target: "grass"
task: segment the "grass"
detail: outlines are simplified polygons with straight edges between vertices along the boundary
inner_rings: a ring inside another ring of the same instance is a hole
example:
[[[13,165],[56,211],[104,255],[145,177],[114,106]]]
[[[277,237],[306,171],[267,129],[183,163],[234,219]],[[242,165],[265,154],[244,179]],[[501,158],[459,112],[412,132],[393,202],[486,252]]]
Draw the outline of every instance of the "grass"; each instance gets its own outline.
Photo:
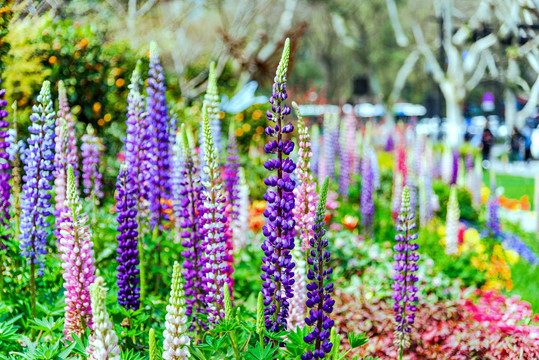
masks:
[[[534,178],[523,177],[502,174],[496,175],[496,183],[497,187],[504,187],[504,196],[510,199],[520,199],[522,196],[527,195],[529,199],[532,209],[534,209],[534,203],[533,205],[534,195]],[[483,180],[486,186],[490,187],[490,177],[488,172],[483,172]]]
[[[539,266],[533,266],[523,260],[521,260],[511,267],[511,278],[513,281],[513,288],[510,294],[513,295],[517,295],[521,296],[522,300],[529,302],[534,313],[539,313],[539,286],[537,286],[537,280],[539,277]]]

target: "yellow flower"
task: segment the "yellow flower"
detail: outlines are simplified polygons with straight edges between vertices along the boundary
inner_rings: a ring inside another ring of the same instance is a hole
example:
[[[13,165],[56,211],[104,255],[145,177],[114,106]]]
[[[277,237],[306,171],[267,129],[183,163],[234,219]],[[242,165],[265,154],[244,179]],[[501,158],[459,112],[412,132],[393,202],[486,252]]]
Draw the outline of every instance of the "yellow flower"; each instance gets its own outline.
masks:
[[[445,236],[446,232],[445,230],[445,226],[444,225],[440,225],[442,226],[439,226],[437,230],[437,234],[440,236]]]
[[[484,203],[486,203],[487,200],[490,192],[490,189],[488,187],[484,186],[481,189],[481,201]]]
[[[511,265],[513,265],[517,263],[519,258],[519,255],[516,251],[512,250],[506,250],[505,253],[507,260]]]

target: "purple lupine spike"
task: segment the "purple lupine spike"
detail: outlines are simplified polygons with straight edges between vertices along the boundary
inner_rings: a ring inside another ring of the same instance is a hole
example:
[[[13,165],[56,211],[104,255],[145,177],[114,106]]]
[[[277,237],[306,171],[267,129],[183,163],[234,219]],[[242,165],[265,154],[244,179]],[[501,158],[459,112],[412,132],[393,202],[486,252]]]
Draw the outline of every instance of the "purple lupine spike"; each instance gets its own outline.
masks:
[[[20,238],[20,247],[23,257],[29,258],[32,273],[36,265],[40,266],[39,272],[41,276],[44,265],[38,257],[47,253],[46,247],[47,229],[50,224],[45,220],[50,214],[50,199],[52,195],[48,192],[52,189],[54,150],[54,114],[53,105],[50,94],[50,81],[45,81],[37,99],[38,104],[33,106],[33,113],[30,117],[31,123],[29,130],[28,147],[25,152],[24,167],[26,174],[23,178],[24,183],[21,209]]]
[[[141,93],[142,80],[141,79],[141,63],[139,59],[132,75],[131,80],[130,89],[127,100],[127,110],[125,152],[126,165],[136,189],[137,199],[137,214],[140,218],[148,206],[150,187],[150,163],[151,137],[149,120],[145,111],[144,97]]]
[[[458,149],[454,149],[452,153],[452,167],[451,180],[450,184],[454,186],[457,182],[459,171],[459,154]]]
[[[264,252],[262,259],[262,273],[261,278],[263,282],[262,288],[265,310],[265,323],[267,331],[276,332],[286,329],[289,305],[288,300],[293,296],[292,289],[294,264],[292,260],[291,251],[294,247],[294,226],[293,211],[295,204],[295,198],[293,192],[296,183],[290,177],[296,166],[292,160],[288,157],[294,148],[294,142],[288,139],[283,139],[283,134],[290,134],[293,130],[293,123],[283,124],[284,117],[290,113],[290,108],[284,103],[288,96],[286,90],[286,76],[290,51],[290,42],[287,38],[274,81],[272,96],[268,99],[272,106],[271,111],[267,112],[268,121],[275,122],[275,126],[268,126],[265,131],[268,136],[275,138],[265,145],[265,153],[270,154],[276,154],[275,158],[268,159],[264,164],[265,168],[270,171],[276,171],[276,175],[269,176],[263,180],[268,187],[264,197],[267,202],[267,207],[263,215],[268,219],[263,228],[263,233],[266,238],[261,247]]]
[[[338,125],[338,114],[325,113],[323,127],[323,159],[324,167],[319,167],[319,180],[325,178],[325,176],[329,176],[331,180],[335,178],[335,157],[338,151],[339,128]]]
[[[118,298],[118,303],[126,309],[138,310],[140,303],[139,272],[138,266],[139,264],[138,242],[137,203],[135,182],[131,179],[129,170],[125,164],[121,165],[116,185],[117,191],[115,198],[117,202],[116,204],[117,220],[118,224],[117,229],[120,233],[117,237],[118,243],[117,251],[118,255],[116,259],[118,262],[117,270]]]
[[[86,134],[82,136],[81,154],[82,158],[82,174],[84,191],[87,200],[99,205],[99,199],[103,198],[102,185],[102,175],[99,171],[100,162],[104,147],[100,139],[95,134],[95,130],[90,123],[88,125]]]
[[[150,192],[151,227],[157,226],[162,231],[164,221],[169,220],[166,211],[168,208],[167,202],[170,198],[171,190],[170,178],[169,143],[170,126],[166,100],[166,90],[164,74],[159,58],[158,49],[156,43],[152,42],[150,45],[150,66],[147,90],[147,109],[149,124],[149,129],[151,129],[152,143],[151,153],[153,162],[151,167]]]
[[[207,231],[202,244],[204,248],[206,259],[204,269],[207,288],[205,299],[208,320],[213,324],[217,323],[224,318],[224,286],[226,282],[230,288],[232,283],[230,261],[230,254],[227,245],[230,236],[226,211],[226,199],[219,176],[219,165],[217,159],[218,154],[214,146],[212,132],[206,107],[203,106],[203,120],[205,165],[204,169],[207,175],[208,181],[203,183],[204,187],[204,206],[206,210],[204,215],[205,221],[204,227]]]
[[[486,209],[486,226],[488,234],[494,238],[498,238],[502,234],[499,215],[499,198],[496,193],[496,187],[493,181],[488,198]]]
[[[330,341],[330,335],[334,322],[329,316],[332,312],[335,301],[330,297],[333,292],[333,283],[329,281],[333,270],[329,267],[330,257],[330,253],[327,249],[328,245],[328,239],[324,237],[326,232],[325,227],[325,220],[326,206],[329,178],[326,177],[322,186],[314,223],[313,227],[314,235],[310,240],[310,249],[308,261],[309,267],[307,275],[308,282],[307,287],[307,297],[306,306],[311,309],[308,316],[305,320],[306,324],[311,327],[311,331],[308,335],[304,337],[304,341],[309,344],[314,344],[314,349],[308,349],[305,354],[301,356],[301,360],[321,359],[331,352],[333,345]]]
[[[360,204],[362,225],[365,233],[371,235],[373,230],[374,204],[373,198],[374,186],[374,175],[373,171],[372,158],[369,153],[373,151],[369,146],[365,146],[363,159],[361,163],[361,187]]]
[[[65,85],[61,79],[58,83],[58,101],[59,105],[58,107],[56,127],[58,129],[59,125],[59,119],[61,118],[65,120],[67,124],[68,134],[68,145],[66,151],[67,163],[73,167],[74,170],[75,180],[78,187],[78,182],[79,170],[78,172],[79,163],[77,141],[75,126],[75,120],[71,112],[69,105]],[[58,137],[58,130],[57,134]]]
[[[227,147],[227,160],[224,166],[224,179],[227,202],[227,214],[233,233],[233,249],[239,248],[237,245],[238,240],[242,235],[238,233],[239,229],[238,225],[239,205],[239,178],[240,158],[238,154],[237,143],[235,132],[235,127],[233,122],[231,122],[229,132],[229,139]]]
[[[412,233],[415,228],[414,214],[410,206],[410,196],[408,187],[404,187],[402,195],[402,205],[398,219],[397,228],[398,233],[395,237],[397,243],[394,247],[395,254],[394,258],[396,262],[394,266],[395,273],[392,287],[394,291],[393,298],[395,302],[393,307],[395,315],[395,345],[399,347],[399,353],[402,354],[403,348],[408,347],[410,343],[411,326],[413,325],[415,317],[416,305],[418,300],[416,282],[419,280],[415,274],[418,268],[417,263],[419,256],[416,251],[420,248],[416,242],[417,234]]]
[[[321,148],[320,143],[320,130],[318,125],[314,124],[311,129],[311,147],[312,153],[310,170],[312,174],[318,174],[319,170],[319,165]]]
[[[8,150],[11,145],[7,138],[9,136],[7,128],[9,127],[9,122],[5,119],[8,115],[8,111],[4,108],[7,106],[7,102],[4,98],[6,91],[5,89],[0,89],[0,222],[2,226],[2,230],[0,233],[0,251],[6,247],[3,242],[7,236],[6,231],[9,227],[10,213],[10,204],[11,186],[9,182],[11,177],[10,170],[9,155]]]
[[[192,317],[191,331],[197,325],[201,330],[208,327],[197,315],[205,313],[205,296],[207,290],[204,266],[207,262],[202,245],[203,240],[207,232],[204,226],[206,222],[205,217],[206,210],[204,206],[203,188],[200,181],[200,177],[188,139],[186,129],[182,124],[181,135],[182,155],[183,165],[181,169],[181,174],[178,198],[179,205],[176,209],[176,214],[180,220],[182,244],[184,248],[182,254],[184,258],[183,267],[183,275],[185,279],[184,287],[186,299],[186,315]]]

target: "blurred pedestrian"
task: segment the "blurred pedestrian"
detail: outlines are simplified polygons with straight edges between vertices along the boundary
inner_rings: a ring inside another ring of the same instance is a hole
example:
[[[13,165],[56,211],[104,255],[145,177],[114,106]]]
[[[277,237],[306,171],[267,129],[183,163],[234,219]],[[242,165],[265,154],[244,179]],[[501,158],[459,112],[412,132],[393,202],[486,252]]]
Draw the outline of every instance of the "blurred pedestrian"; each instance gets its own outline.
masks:
[[[482,138],[482,151],[483,161],[489,162],[490,160],[490,155],[491,149],[494,143],[494,136],[490,129],[489,128],[489,122],[487,121],[484,128]]]
[[[523,159],[521,155],[523,153],[524,143],[524,137],[520,132],[516,126],[513,126],[512,134],[510,140],[510,156],[509,158],[510,162],[516,161],[520,161]]]

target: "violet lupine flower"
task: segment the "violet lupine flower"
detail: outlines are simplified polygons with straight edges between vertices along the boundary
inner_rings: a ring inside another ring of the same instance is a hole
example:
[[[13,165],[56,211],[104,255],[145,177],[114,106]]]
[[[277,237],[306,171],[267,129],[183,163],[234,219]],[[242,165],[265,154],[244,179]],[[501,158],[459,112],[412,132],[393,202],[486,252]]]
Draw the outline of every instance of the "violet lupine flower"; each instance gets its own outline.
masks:
[[[316,183],[310,171],[311,145],[308,129],[305,125],[297,104],[295,102],[291,103],[297,112],[298,120],[299,155],[297,173],[298,186],[293,190],[296,197],[297,203],[293,210],[294,218],[296,224],[295,229],[298,235],[294,250],[292,252],[292,257],[295,264],[294,273],[294,281],[292,288],[293,297],[290,301],[290,312],[287,327],[294,330],[299,326],[302,327],[306,324],[304,320],[305,314],[306,288],[305,280],[306,264],[302,250],[307,250],[309,247],[309,240],[314,235],[313,228],[318,198],[316,191]]]
[[[206,278],[204,268],[207,261],[202,244],[206,234],[205,223],[205,212],[203,191],[198,168],[195,163],[184,125],[181,130],[183,159],[182,176],[180,182],[179,205],[176,210],[180,221],[182,244],[184,248],[182,255],[184,259],[183,266],[183,275],[185,279],[186,315],[192,316],[192,330],[196,324],[203,329],[205,324],[197,318],[197,314],[205,312]]]
[[[103,279],[100,275],[90,286],[90,294],[94,325],[94,331],[89,340],[89,345],[86,350],[89,355],[88,360],[120,360],[120,348],[118,345],[118,338],[106,308],[107,289]]]
[[[263,198],[267,201],[267,207],[264,212],[267,221],[263,228],[263,233],[266,238],[261,247],[264,252],[262,259],[262,291],[264,299],[265,313],[265,323],[267,331],[276,332],[286,329],[289,305],[288,301],[293,295],[292,291],[294,263],[292,261],[291,251],[294,247],[294,226],[293,211],[295,203],[293,191],[295,187],[295,183],[290,177],[296,167],[293,161],[288,157],[294,148],[294,142],[288,139],[283,139],[283,134],[289,134],[294,130],[293,123],[283,124],[284,117],[290,113],[290,108],[283,102],[287,99],[286,80],[290,49],[290,42],[287,38],[282,55],[274,80],[273,91],[269,101],[272,105],[271,111],[267,111],[268,120],[274,122],[276,126],[268,126],[265,130],[266,135],[276,138],[265,145],[264,151],[268,154],[276,154],[276,158],[272,158],[263,163],[266,169],[278,173],[264,179],[264,183],[269,186]]]
[[[373,196],[374,188],[374,176],[372,168],[370,152],[374,151],[369,146],[365,146],[363,159],[361,165],[361,184],[360,205],[362,226],[367,234],[371,235],[373,230],[374,204]]]
[[[293,210],[295,225],[295,229],[298,235],[301,247],[305,250],[309,248],[309,240],[314,234],[312,229],[318,198],[316,191],[316,183],[312,175],[309,170],[312,152],[311,151],[311,143],[307,127],[305,125],[298,108],[295,109],[298,115],[298,133],[299,143],[297,173],[298,186],[293,191],[296,198],[296,205]],[[296,106],[293,101],[293,106]]]
[[[445,253],[448,255],[452,255],[457,254],[458,250],[458,236],[460,217],[460,211],[457,196],[457,189],[455,185],[451,186],[449,199],[447,207],[446,228],[446,248]]]
[[[376,190],[380,189],[381,185],[380,178],[380,173],[378,159],[376,151],[375,152],[373,148],[369,153],[370,153],[370,162],[373,175],[373,184],[374,190]]]
[[[103,197],[102,186],[102,175],[99,171],[99,166],[101,157],[104,147],[101,141],[95,134],[95,130],[90,123],[88,125],[86,134],[82,136],[81,154],[82,158],[82,174],[84,191],[87,201],[95,202],[97,205],[100,199]]]
[[[346,126],[344,122],[341,123],[339,142],[339,175],[338,190],[340,195],[344,198],[348,198],[348,193],[350,184],[350,180],[351,176],[350,166],[353,160],[347,148],[349,144],[348,141],[347,136],[343,135],[346,133]]]
[[[163,228],[163,221],[169,220],[166,213],[167,207],[167,202],[170,198],[171,190],[170,178],[169,147],[169,118],[166,100],[166,90],[164,74],[159,58],[158,49],[156,43],[152,42],[150,45],[150,66],[147,90],[147,110],[150,133],[153,138],[152,140],[151,155],[152,160],[150,186],[150,199],[151,227],[159,226],[160,231]]]
[[[329,281],[333,270],[329,267],[330,257],[330,253],[327,249],[328,245],[328,240],[324,236],[326,232],[325,223],[326,204],[329,180],[326,176],[321,189],[313,230],[315,234],[310,240],[310,255],[308,259],[309,269],[307,275],[308,282],[307,287],[307,297],[306,306],[311,309],[308,316],[305,320],[306,324],[313,329],[308,335],[304,337],[304,341],[309,344],[314,344],[314,352],[310,348],[301,358],[302,360],[319,359],[325,358],[326,354],[330,353],[333,345],[330,341],[330,335],[334,322],[329,316],[333,310],[333,306],[335,302],[331,297],[333,290],[333,283]]]
[[[73,169],[69,164],[67,178],[67,194],[64,208],[61,214],[62,219],[59,225],[59,242],[58,249],[61,255],[65,293],[65,319],[63,332],[67,339],[71,339],[73,333],[79,336],[87,326],[91,328],[93,323],[90,299],[89,287],[95,280],[95,263],[92,237],[88,224],[88,215],[82,211],[82,206],[77,191]]]
[[[314,174],[318,174],[319,170],[319,165],[321,148],[320,137],[320,130],[318,125],[314,124],[311,129],[311,149],[312,153],[310,171]]]
[[[494,238],[498,238],[502,233],[500,224],[500,220],[498,212],[499,210],[499,199],[497,195],[495,186],[492,186],[488,197],[486,209],[486,226],[488,234]]]
[[[141,75],[141,63],[139,60],[131,77],[131,82],[129,86],[129,92],[127,100],[127,110],[125,150],[125,159],[130,178],[133,181],[137,196],[137,215],[140,219],[144,211],[147,210],[149,200],[151,159],[150,155],[151,145],[151,133],[149,119],[145,111],[144,97],[141,93],[142,82]],[[137,222],[141,225],[140,221]]]
[[[451,149],[447,146],[445,146],[443,152],[441,156],[441,177],[443,181],[443,182],[450,185],[453,174],[453,153]]]
[[[238,154],[234,123],[232,121],[229,131],[229,139],[227,149],[227,160],[224,166],[224,178],[225,190],[227,201],[227,215],[230,226],[233,231],[232,239],[234,243],[229,250],[231,251],[237,241],[234,235],[239,235],[234,230],[237,226],[239,211],[238,205],[239,197],[239,178],[240,158]]]
[[[326,113],[324,117],[323,128],[323,132],[324,152],[323,156],[325,165],[325,169],[319,169],[324,171],[319,175],[319,179],[323,179],[325,176],[329,176],[331,179],[335,179],[335,157],[338,151],[339,128],[338,125],[339,119],[337,114]]]
[[[46,247],[47,229],[50,224],[45,220],[50,214],[51,182],[53,178],[54,142],[54,114],[50,91],[50,81],[45,81],[37,98],[38,104],[33,106],[33,113],[30,117],[31,123],[29,128],[30,136],[28,140],[28,147],[25,152],[24,167],[26,174],[23,178],[24,184],[22,188],[23,192],[21,209],[20,242],[21,256],[29,258],[33,273],[35,265],[39,265],[38,274],[42,275],[43,264],[38,257],[47,253]]]
[[[78,188],[78,169],[79,163],[78,155],[77,138],[75,128],[75,120],[72,116],[67,97],[66,87],[61,79],[58,83],[58,96],[59,108],[57,114],[56,128],[58,129],[59,125],[59,119],[63,119],[67,122],[68,136],[68,144],[66,150],[67,163],[73,166],[75,176],[75,180]]]
[[[233,269],[229,266],[230,258],[227,246],[229,234],[226,210],[226,199],[220,179],[219,166],[217,159],[218,154],[215,148],[207,110],[204,105],[203,110],[203,127],[205,142],[205,165],[204,170],[208,178],[208,182],[203,182],[204,190],[204,206],[206,210],[204,214],[206,234],[202,243],[206,258],[204,269],[207,288],[205,299],[207,306],[208,321],[214,324],[224,318],[224,302],[223,287],[225,283],[232,284],[231,273]]]
[[[419,204],[420,224],[423,228],[433,216],[432,197],[433,197],[432,180],[432,172],[428,165],[427,157],[423,156],[421,172],[421,176],[419,178]]]
[[[2,228],[0,239],[0,251],[5,248],[3,241],[8,235],[4,232],[9,229],[10,211],[10,206],[11,186],[9,182],[11,177],[10,171],[11,169],[9,162],[9,155],[8,150],[12,143],[8,141],[8,133],[9,121],[4,120],[8,115],[8,111],[4,109],[7,105],[7,101],[3,98],[5,94],[5,89],[0,89],[0,221]]]
[[[416,242],[418,235],[412,233],[416,226],[414,219],[414,213],[410,206],[410,197],[408,188],[404,186],[402,197],[402,205],[398,220],[397,229],[399,232],[395,237],[397,243],[394,247],[395,254],[393,259],[397,262],[394,266],[395,273],[392,288],[394,291],[393,298],[395,302],[393,308],[395,315],[395,345],[399,347],[400,354],[403,348],[410,346],[410,339],[411,327],[414,323],[415,317],[414,313],[417,309],[416,305],[418,300],[416,282],[419,280],[415,274],[418,268],[417,263],[419,256],[416,252],[419,247]]]
[[[457,184],[457,182],[459,171],[459,153],[457,149],[454,149],[452,153],[452,165],[451,180],[450,184],[453,185]]]
[[[162,358],[165,360],[187,360],[190,356],[189,347],[190,339],[187,333],[187,327],[188,319],[186,315],[185,300],[184,294],[182,288],[182,284],[181,269],[179,263],[175,261],[173,269],[172,281],[169,302],[166,308],[167,312],[165,319],[165,326]]]
[[[118,245],[117,251],[118,255],[116,259],[118,262],[117,272],[118,295],[118,303],[126,309],[138,310],[140,304],[139,271],[138,267],[139,263],[138,240],[137,205],[135,184],[132,180],[126,165],[122,163],[116,183],[117,192],[115,197],[117,202],[116,207],[118,225],[117,230],[121,233],[117,235]]]

